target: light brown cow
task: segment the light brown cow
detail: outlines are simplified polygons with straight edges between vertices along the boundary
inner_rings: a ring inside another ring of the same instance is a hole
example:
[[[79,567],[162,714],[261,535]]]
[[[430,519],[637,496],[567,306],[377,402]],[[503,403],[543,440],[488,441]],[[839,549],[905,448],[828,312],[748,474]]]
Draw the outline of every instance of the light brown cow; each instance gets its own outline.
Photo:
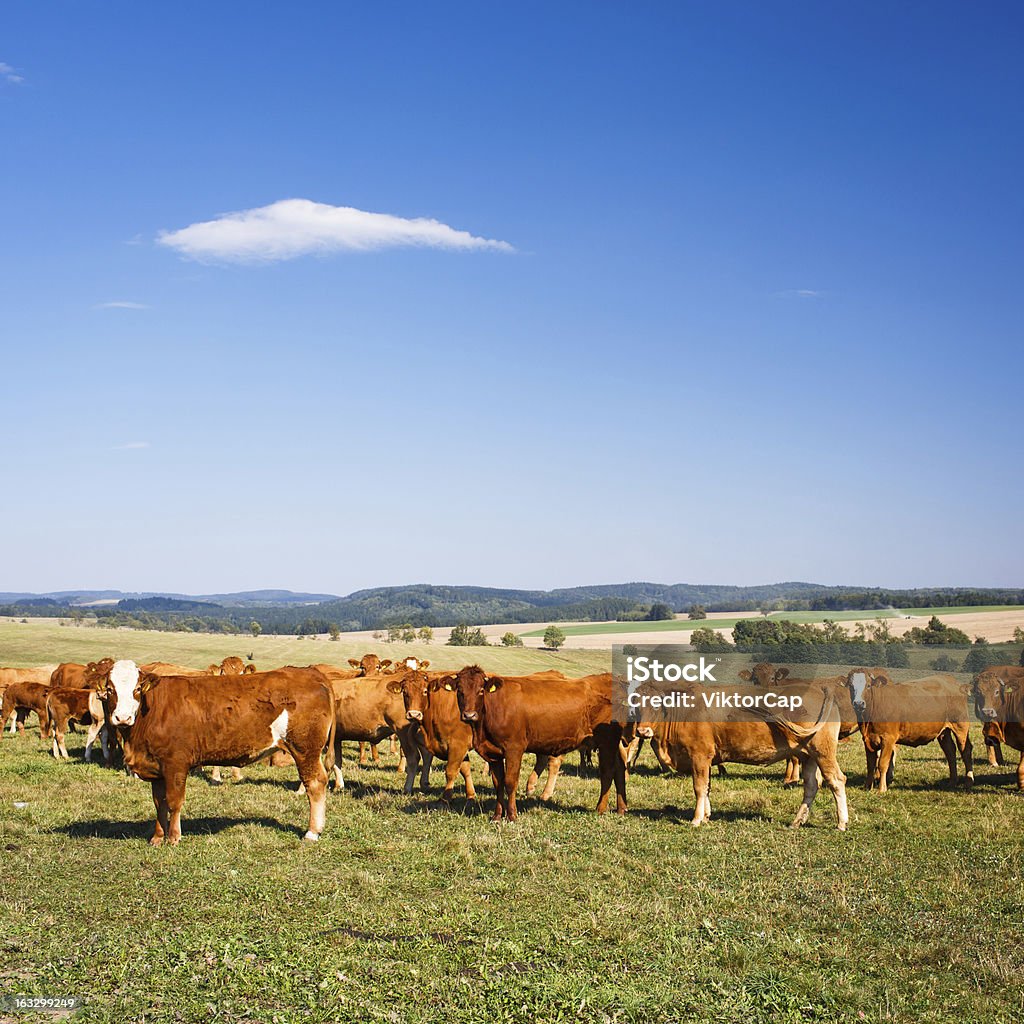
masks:
[[[1017,788],[1024,791],[1024,667],[1014,666],[993,666],[974,676],[973,688],[976,713],[983,723],[986,737],[990,736],[996,745],[1004,743],[1022,753],[1017,769]]]
[[[64,741],[69,722],[74,721],[89,726],[84,753],[86,761],[92,761],[92,750],[96,737],[100,736],[105,761],[108,757],[108,742],[105,727],[105,716],[102,702],[95,689],[51,689],[47,697],[46,709],[51,723],[52,752],[55,759],[70,759]]]
[[[0,733],[11,718],[10,732],[25,733],[25,722],[29,714],[34,711],[38,715],[41,738],[49,737],[49,719],[46,707],[46,699],[50,689],[48,685],[34,682],[15,682],[8,685],[5,689],[0,707]]]
[[[523,755],[528,751],[558,757],[578,748],[590,737],[598,749],[601,783],[597,812],[607,811],[611,786],[615,783],[618,814],[626,813],[625,765],[620,753],[622,726],[612,718],[612,676],[606,673],[575,679],[488,676],[479,666],[468,666],[457,673],[456,693],[462,718],[473,727],[474,750],[489,763],[498,796],[493,820],[517,820],[516,793]]]
[[[847,683],[865,747],[867,770],[866,789],[877,785],[880,793],[885,793],[891,780],[890,768],[896,745],[919,746],[937,740],[947,759],[950,783],[957,781],[956,753],[963,759],[966,785],[970,786],[974,779],[966,690],[952,675],[938,674],[897,684],[879,670],[855,669],[848,674]]]
[[[388,684],[396,680],[395,676],[375,675],[354,678],[324,665],[322,671],[329,681],[335,700],[335,784],[338,789],[345,787],[341,766],[343,741],[352,740],[375,743],[391,735],[397,735],[406,763],[405,794],[411,793],[416,775],[422,762],[420,785],[424,791],[429,790],[429,771],[432,755],[419,736],[418,724],[407,717],[401,693],[388,690]]]
[[[117,661],[97,685],[110,723],[122,732],[127,769],[151,783],[157,821],[151,844],[176,844],[181,837],[180,819],[188,772],[200,764],[237,765],[250,764],[281,748],[293,756],[309,802],[309,824],[304,839],[317,841],[325,824],[327,773],[320,754],[327,748],[327,771],[333,768],[333,739],[334,719],[330,689],[324,676],[314,669],[290,667],[239,678],[214,679],[207,677],[142,675],[133,661]]]
[[[723,711],[703,711],[702,695],[724,687],[705,687],[680,691],[693,693],[694,716],[686,721],[641,722],[635,729],[658,742],[652,745],[664,766],[679,774],[691,774],[696,806],[691,824],[696,827],[711,820],[711,766],[724,762],[765,765],[796,756],[802,765],[803,801],[791,825],[796,828],[807,822],[818,788],[818,771],[835,799],[838,829],[846,830],[849,819],[844,775],[836,758],[840,723],[833,688],[795,683],[787,692],[788,697],[799,696],[803,702],[800,710],[787,712],[765,710],[758,715],[746,712],[726,720]],[[760,686],[728,686],[728,693],[756,699]]]
[[[0,695],[9,684],[17,682],[34,682],[49,685],[53,671],[58,667],[56,664],[37,667],[25,668],[14,668],[4,667],[0,668]]]

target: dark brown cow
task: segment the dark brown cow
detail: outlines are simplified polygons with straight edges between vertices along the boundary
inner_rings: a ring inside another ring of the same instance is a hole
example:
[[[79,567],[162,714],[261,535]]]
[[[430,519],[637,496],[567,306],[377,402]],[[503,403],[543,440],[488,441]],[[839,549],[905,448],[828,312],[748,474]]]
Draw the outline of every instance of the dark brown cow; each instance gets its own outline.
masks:
[[[73,721],[89,726],[84,753],[86,761],[92,761],[92,748],[97,736],[101,736],[104,759],[108,759],[108,742],[105,726],[105,716],[102,702],[95,689],[51,689],[47,698],[46,710],[51,724],[52,752],[55,759],[70,759],[64,740],[69,723]]]
[[[49,680],[49,686],[59,689],[67,689],[84,688],[85,681],[86,665],[79,663],[61,663],[53,671]]]
[[[1024,791],[1024,667],[1012,666],[992,666],[975,676],[973,687],[976,713],[984,724],[986,738],[991,737],[994,745],[1005,743],[1022,753],[1017,769],[1017,788]]]
[[[793,684],[786,695],[802,697],[804,711],[785,713],[764,711],[763,718],[745,714],[741,719],[715,720],[725,717],[721,711],[696,715],[687,721],[641,723],[636,729],[658,743],[652,746],[663,765],[678,773],[692,775],[696,809],[691,824],[696,827],[711,820],[711,766],[724,762],[765,765],[796,756],[801,762],[804,787],[803,801],[792,823],[794,828],[807,822],[818,788],[818,769],[836,802],[837,828],[846,830],[849,818],[844,775],[840,769],[837,757],[839,724],[835,692],[832,688],[805,684]],[[756,698],[760,686],[729,686],[729,693]],[[711,691],[705,687],[694,691],[694,707],[700,708],[699,693]]]
[[[315,669],[290,667],[252,675],[247,679],[142,675],[133,661],[121,660],[97,683],[111,724],[122,731],[126,767],[137,776],[151,782],[157,821],[151,844],[176,844],[181,837],[180,819],[188,773],[196,765],[239,766],[252,763],[281,748],[293,756],[309,802],[309,824],[304,839],[317,841],[325,824],[327,774],[320,757],[326,746],[328,772],[333,766],[333,737],[334,719],[330,689],[324,676]]]
[[[405,794],[412,793],[415,778],[422,762],[420,785],[424,791],[429,790],[429,771],[432,755],[419,736],[418,724],[408,718],[401,694],[388,690],[388,683],[397,681],[395,676],[375,675],[354,678],[323,665],[322,670],[329,681],[335,701],[335,784],[338,789],[345,787],[341,768],[343,740],[376,743],[392,735],[397,735],[406,763]]]
[[[25,732],[25,721],[30,713],[34,711],[38,715],[41,737],[45,738],[49,736],[49,719],[46,707],[46,699],[51,687],[37,682],[16,682],[8,685],[5,690],[0,708],[0,733],[11,717],[10,733]]]
[[[957,781],[956,755],[958,750],[963,760],[966,784],[970,786],[974,779],[966,690],[952,675],[940,674],[896,684],[887,675],[877,670],[855,669],[848,674],[847,683],[864,743],[867,766],[866,789],[877,785],[880,793],[885,793],[891,780],[890,769],[896,745],[919,746],[937,740],[947,759],[950,783]]]
[[[488,676],[479,666],[468,666],[457,673],[457,697],[462,718],[473,727],[474,748],[490,765],[498,797],[493,820],[500,820],[505,815],[512,821],[517,820],[516,793],[523,755],[528,751],[558,758],[581,746],[590,737],[598,749],[601,784],[597,812],[607,811],[610,790],[614,780],[618,814],[627,812],[625,766],[619,751],[622,734],[621,724],[612,720],[612,676],[608,673],[575,679]]]

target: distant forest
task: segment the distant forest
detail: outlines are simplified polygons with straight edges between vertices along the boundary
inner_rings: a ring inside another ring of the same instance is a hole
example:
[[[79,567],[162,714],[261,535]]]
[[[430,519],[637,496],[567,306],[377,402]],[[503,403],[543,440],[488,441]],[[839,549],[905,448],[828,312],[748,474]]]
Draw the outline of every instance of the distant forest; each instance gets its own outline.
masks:
[[[225,595],[220,601],[183,597],[160,596],[122,599],[116,603],[83,607],[64,597],[23,597],[0,606],[0,616],[22,618],[45,616],[105,625],[181,631],[248,632],[255,621],[263,634],[327,633],[333,625],[342,631],[373,630],[399,625],[442,627],[464,623],[477,624],[640,619],[656,604],[665,604],[684,614],[693,604],[702,605],[708,613],[732,611],[827,611],[1024,604],[1024,589],[971,589],[955,588],[896,590],[832,587],[796,582],[751,587],[677,584],[633,583],[543,591],[510,590],[481,587],[416,585],[359,591],[343,598],[299,604],[283,591],[280,604],[253,604],[239,596]]]

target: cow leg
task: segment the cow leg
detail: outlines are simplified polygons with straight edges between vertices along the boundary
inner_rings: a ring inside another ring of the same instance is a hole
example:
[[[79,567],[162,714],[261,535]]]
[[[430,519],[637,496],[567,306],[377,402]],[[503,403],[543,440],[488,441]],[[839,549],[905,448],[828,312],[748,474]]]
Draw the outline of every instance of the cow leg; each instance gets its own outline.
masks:
[[[303,764],[297,757],[296,761],[300,766],[300,779],[305,789],[309,804],[309,821],[308,828],[303,838],[306,841],[313,842],[318,840],[324,829],[326,817],[326,800],[327,774],[318,756],[307,764]]]
[[[28,713],[28,709],[18,709],[16,713],[16,723],[18,734],[24,734],[25,730],[25,723]],[[15,724],[12,722],[11,732],[15,732]]]
[[[973,759],[973,747],[969,731],[969,726],[965,726],[962,730],[954,733],[954,738],[964,765],[965,779],[965,784],[969,789],[973,784],[974,780]]]
[[[213,766],[210,779],[211,784],[218,785],[222,784],[222,778],[220,766]]]
[[[101,747],[105,767],[110,769],[112,762],[112,746],[110,742],[109,733],[110,726],[104,724],[100,731]]]
[[[367,745],[364,741],[360,741],[358,745],[358,764],[360,767],[364,767],[368,764],[367,753]]]
[[[180,820],[184,799],[188,769],[177,769],[165,774],[166,796],[166,804],[169,815],[169,825],[166,830],[166,844],[171,845],[177,845],[181,837],[181,829]]]
[[[340,791],[344,790],[345,786],[342,770],[340,762],[336,762],[333,769],[334,791]]]
[[[490,762],[492,779],[496,793],[496,807],[491,820],[495,822],[501,821],[506,809],[505,804],[506,783],[505,764],[504,758]]]
[[[563,758],[559,756],[557,757],[549,757],[547,768],[547,782],[540,796],[540,800],[545,802],[551,799],[553,794],[560,771]]]
[[[816,787],[821,779],[832,794],[836,804],[837,822],[837,829],[844,832],[847,828],[849,820],[849,814],[846,790],[846,777],[839,764],[836,750],[829,743],[829,748],[819,752],[814,774]],[[808,804],[808,814],[810,809]]]
[[[895,739],[887,735],[883,740],[878,756],[878,764],[876,772],[879,791],[882,795],[888,791],[889,773],[894,755]]]
[[[400,748],[396,738],[393,734],[389,740],[389,756],[393,756],[399,752]]]
[[[1017,770],[1017,789],[1024,791],[1024,752],[1022,752],[1020,761]]]
[[[532,796],[539,781],[539,777],[541,760],[542,755],[537,754],[534,767],[528,777],[525,791],[527,797]]]
[[[513,822],[517,821],[517,810],[516,797],[524,750],[506,749],[504,760],[504,787],[506,795],[506,806],[508,819]],[[558,765],[561,761],[560,757],[553,769],[557,778]],[[552,765],[549,759],[549,781],[551,777]]]
[[[813,803],[819,787],[818,778],[818,764],[816,756],[808,756],[802,765],[802,776],[804,787],[803,800],[791,825],[793,829],[801,826],[808,820]]]
[[[473,783],[471,765],[467,757],[462,760],[459,770],[463,777],[466,793],[466,800],[476,800],[476,792]]]
[[[162,778],[153,781],[151,785],[156,814],[156,821],[154,833],[150,840],[150,845],[156,846],[161,845],[169,828],[169,812],[166,795],[166,781]]]
[[[878,752],[865,743],[866,769],[865,789],[869,791],[874,787],[877,768]]]
[[[991,767],[1003,766],[1004,762],[1000,743],[996,740],[986,739],[988,762]]]
[[[619,778],[620,774],[624,775],[625,767],[624,761],[618,755],[618,742],[612,743],[611,739],[602,736],[597,745],[599,775],[600,779],[600,792],[596,810],[599,815],[607,811],[610,790],[613,780],[616,784],[617,798],[617,805],[619,801]],[[617,807],[620,814],[622,809]]]
[[[949,776],[949,780],[951,787],[955,785],[957,780],[956,747],[951,731],[947,729],[940,733],[937,738],[938,743],[946,758],[948,767]]]
[[[784,788],[794,785],[800,780],[800,759],[794,756],[787,760],[786,770],[783,781]]]
[[[710,821],[711,807],[709,796],[710,786],[710,762],[698,764],[695,760],[692,765],[692,775],[695,800],[695,812],[691,823],[693,827],[697,827],[706,821]]]
[[[241,771],[239,767],[235,766],[231,768],[232,777],[233,781],[241,781]]]
[[[417,730],[415,741],[419,750],[420,757],[422,758],[422,766],[420,772],[420,786],[421,792],[428,792],[431,790],[430,779],[430,771],[433,759],[433,755],[428,748],[420,742],[419,738],[420,734]]]
[[[51,734],[53,738],[53,742],[58,752],[61,759],[69,760],[70,756],[68,752],[64,741],[66,733],[62,727],[55,720],[51,719]]]
[[[376,765],[380,762],[379,746],[375,743],[370,743],[370,752],[371,762]]]
[[[412,727],[406,726],[399,730],[398,736],[403,755],[402,761],[406,762],[406,777],[403,791],[407,796],[412,794],[416,775],[419,768],[420,760],[419,746],[412,734]]]
[[[103,733],[103,721],[94,721],[89,728],[87,735],[84,755],[86,761],[92,762],[92,749],[97,737]]]

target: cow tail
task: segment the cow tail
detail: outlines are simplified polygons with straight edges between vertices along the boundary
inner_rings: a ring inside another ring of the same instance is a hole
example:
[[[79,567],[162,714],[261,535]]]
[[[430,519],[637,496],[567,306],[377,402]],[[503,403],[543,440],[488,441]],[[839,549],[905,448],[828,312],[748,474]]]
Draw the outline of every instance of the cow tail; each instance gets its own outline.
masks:
[[[326,751],[324,757],[324,766],[329,777],[332,775],[336,764],[335,745],[336,721],[333,693],[328,689],[328,693],[330,698],[330,710],[331,710],[329,727],[326,744]]]

